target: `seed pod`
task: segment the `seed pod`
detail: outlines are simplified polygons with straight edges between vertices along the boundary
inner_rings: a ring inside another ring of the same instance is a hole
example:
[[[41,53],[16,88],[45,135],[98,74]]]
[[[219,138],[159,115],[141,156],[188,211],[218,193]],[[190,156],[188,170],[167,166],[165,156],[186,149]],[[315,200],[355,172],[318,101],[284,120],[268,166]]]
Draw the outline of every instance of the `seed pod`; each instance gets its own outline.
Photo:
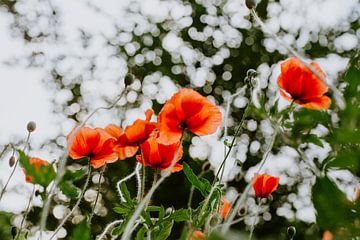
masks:
[[[9,166],[11,167],[15,164],[16,160],[15,156],[11,156],[9,159]]]
[[[250,9],[256,8],[257,2],[256,0],[246,0],[245,2],[246,6]]]
[[[28,132],[34,132],[36,129],[36,123],[34,121],[30,121],[29,123],[28,121],[27,128]]]

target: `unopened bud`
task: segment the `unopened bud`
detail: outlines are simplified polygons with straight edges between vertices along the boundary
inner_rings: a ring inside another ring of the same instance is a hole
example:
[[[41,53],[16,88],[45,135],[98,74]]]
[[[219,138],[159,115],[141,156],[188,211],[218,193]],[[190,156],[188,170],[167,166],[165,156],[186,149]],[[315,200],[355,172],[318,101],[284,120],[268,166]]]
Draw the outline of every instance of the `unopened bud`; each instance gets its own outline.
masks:
[[[11,156],[9,159],[9,166],[11,167],[15,164],[16,160],[15,156]]]
[[[30,121],[29,123],[28,121],[27,128],[28,132],[34,132],[36,129],[36,123],[34,121]]]
[[[296,228],[293,226],[291,226],[287,228],[287,233],[291,240],[292,239],[293,239],[296,233]]]
[[[125,86],[128,86],[132,84],[134,80],[134,78],[133,74],[130,74],[130,73],[126,75],[124,80],[125,84]]]
[[[257,1],[255,0],[245,0],[245,5],[246,3],[247,8],[252,9],[256,7],[257,3]]]

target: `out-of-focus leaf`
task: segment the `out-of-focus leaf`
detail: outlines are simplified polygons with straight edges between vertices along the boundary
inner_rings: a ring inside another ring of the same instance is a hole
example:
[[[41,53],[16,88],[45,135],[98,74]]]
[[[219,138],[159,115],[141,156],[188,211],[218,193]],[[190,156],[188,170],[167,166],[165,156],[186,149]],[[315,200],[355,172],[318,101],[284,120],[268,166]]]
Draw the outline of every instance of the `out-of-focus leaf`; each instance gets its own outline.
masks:
[[[187,178],[193,186],[199,190],[203,196],[206,196],[209,191],[211,188],[211,184],[205,179],[199,179],[194,173],[188,164],[184,163],[183,164],[183,170]]]
[[[317,178],[316,183],[312,189],[312,195],[314,206],[316,210],[317,214],[317,222],[321,228],[325,230],[334,231],[334,232],[343,227],[349,227],[353,222],[355,218],[357,213],[353,211],[354,206],[346,197],[344,193],[340,191],[334,183],[326,177],[322,178]]]
[[[73,230],[72,234],[69,239],[72,240],[80,240],[78,239],[85,240],[90,240],[90,229],[89,225],[88,225],[86,220],[84,220]]]
[[[42,165],[35,169],[35,165],[30,163],[30,159],[26,156],[24,152],[20,150],[18,150],[19,156],[19,161],[21,166],[24,170],[25,171],[27,176],[31,177],[31,179],[32,183],[42,185],[40,186],[46,187],[54,180],[56,176],[56,172],[51,164],[46,165]]]
[[[335,159],[326,164],[326,168],[345,169],[347,169],[351,171],[356,172],[360,171],[360,149],[350,149],[348,150],[343,150],[339,153],[338,154]]]
[[[133,202],[131,197],[130,192],[129,192],[125,182],[121,183],[120,189],[125,199],[128,204],[132,204],[133,206]]]
[[[302,141],[303,143],[307,142],[312,143],[320,147],[324,147],[324,146],[322,142],[319,137],[313,134],[307,134],[309,135],[305,135],[302,137]]]

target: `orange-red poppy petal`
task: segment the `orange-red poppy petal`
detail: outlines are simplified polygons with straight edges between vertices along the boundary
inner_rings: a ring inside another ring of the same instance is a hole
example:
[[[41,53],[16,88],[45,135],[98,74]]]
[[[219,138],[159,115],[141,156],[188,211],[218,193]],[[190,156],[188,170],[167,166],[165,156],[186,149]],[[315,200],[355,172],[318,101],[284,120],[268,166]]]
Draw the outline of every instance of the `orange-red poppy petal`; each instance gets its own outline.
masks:
[[[299,105],[300,105],[307,108],[315,110],[329,109],[329,108],[331,104],[331,100],[329,97],[325,96],[322,96],[320,97],[306,100],[309,102],[305,103],[299,103]]]

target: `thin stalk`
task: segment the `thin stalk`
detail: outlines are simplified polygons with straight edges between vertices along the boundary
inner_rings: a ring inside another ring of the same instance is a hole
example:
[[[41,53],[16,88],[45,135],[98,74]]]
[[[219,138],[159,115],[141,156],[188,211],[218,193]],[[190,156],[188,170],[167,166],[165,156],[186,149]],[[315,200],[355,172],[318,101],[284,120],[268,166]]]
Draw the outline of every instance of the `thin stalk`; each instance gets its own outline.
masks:
[[[97,204],[101,189],[101,180],[104,173],[106,169],[106,165],[105,164],[103,168],[100,172],[100,175],[98,183],[98,186],[96,198],[94,204],[94,206],[92,208],[91,214],[88,220],[88,224],[91,224],[91,221],[94,215],[95,209]]]
[[[56,235],[57,233],[66,222],[71,215],[72,215],[75,210],[79,205],[83,197],[88,185],[90,179],[91,173],[91,166],[90,164],[91,162],[89,158],[88,169],[88,171],[86,181],[81,191],[80,196],[77,201],[76,203],[69,213],[64,217],[62,221],[59,225],[55,230],[53,234],[50,238],[49,240],[53,239]]]
[[[229,217],[228,218],[224,224],[221,231],[223,233],[227,232],[230,226],[230,224],[234,219],[237,214],[237,212],[241,209],[250,190],[252,185],[252,181],[250,181],[247,185],[242,194],[241,195],[240,199],[236,202],[236,204],[230,213]],[[264,154],[259,166],[257,173],[258,174],[261,170],[264,165],[273,146],[276,138],[277,133],[277,129],[275,129],[275,130]]]
[[[33,185],[33,188],[28,202],[27,207],[24,213],[24,215],[21,222],[19,231],[18,231],[16,235],[15,240],[17,240],[21,234],[22,230],[23,230],[23,226],[29,212],[31,203],[35,193],[35,185]]]
[[[11,172],[0,194],[0,202],[7,188],[9,183],[13,176],[15,172],[19,162],[19,159],[17,159]],[[25,144],[22,151],[24,152],[25,151],[30,139],[31,132],[28,132],[27,137],[25,143]]]
[[[8,148],[8,147],[12,145],[10,144],[6,144],[0,154],[0,158],[1,158]]]
[[[68,154],[69,149],[73,142],[77,133],[87,122],[94,114],[100,110],[108,110],[114,107],[120,100],[123,95],[126,91],[126,89],[120,94],[115,99],[109,106],[105,107],[99,107],[94,110],[73,132],[70,137],[69,140],[67,147],[66,152],[63,156],[59,161],[59,165],[56,177],[47,197],[44,203],[44,207],[41,215],[40,226],[40,234],[39,239],[43,238],[42,237],[42,232],[45,230],[47,218],[49,213],[50,208],[50,204],[55,190],[61,181],[65,171],[66,160],[68,156],[67,152]]]
[[[170,165],[168,169],[164,170],[163,174],[157,182],[153,185],[145,196],[140,202],[135,210],[134,214],[133,214],[128,223],[121,238],[121,240],[125,240],[130,239],[131,235],[133,231],[133,227],[144,208],[148,205],[150,201],[152,196],[155,191],[167,177],[171,175],[171,172],[177,161],[180,151],[183,139],[183,134],[181,137],[179,146]]]

